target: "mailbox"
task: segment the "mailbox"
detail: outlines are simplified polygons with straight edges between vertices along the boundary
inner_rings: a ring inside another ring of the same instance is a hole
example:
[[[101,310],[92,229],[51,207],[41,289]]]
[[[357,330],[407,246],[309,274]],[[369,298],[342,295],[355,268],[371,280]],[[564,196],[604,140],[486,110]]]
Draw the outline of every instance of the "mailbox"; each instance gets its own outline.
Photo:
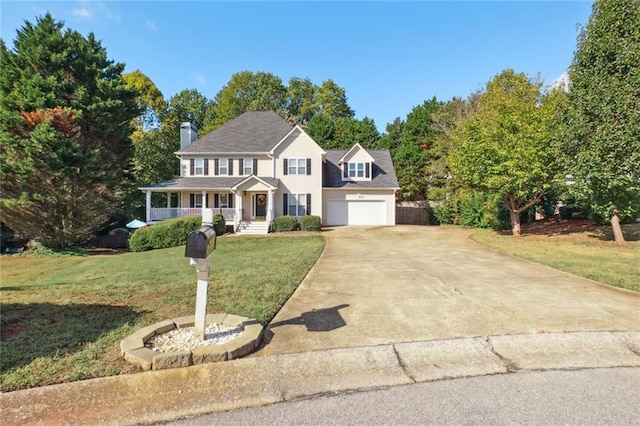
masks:
[[[205,225],[199,229],[188,234],[186,242],[185,257],[189,257],[195,259],[206,259],[216,247],[216,234],[214,228],[211,226]]]

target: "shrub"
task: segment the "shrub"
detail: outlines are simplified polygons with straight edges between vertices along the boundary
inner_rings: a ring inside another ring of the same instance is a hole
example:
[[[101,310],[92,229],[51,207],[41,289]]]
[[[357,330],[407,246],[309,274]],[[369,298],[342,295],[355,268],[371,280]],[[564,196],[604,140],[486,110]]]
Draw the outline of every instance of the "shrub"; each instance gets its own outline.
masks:
[[[496,194],[489,195],[479,192],[474,192],[461,198],[459,205],[459,223],[464,226],[482,228],[492,228],[497,230],[510,229],[510,215],[500,196]]]
[[[487,197],[481,193],[475,192],[467,197],[463,198],[460,202],[460,222],[461,226],[472,227],[486,228],[490,226],[485,219],[485,206],[487,202]]]
[[[433,215],[438,224],[445,225],[450,224],[454,224],[456,218],[457,212],[457,208],[453,205],[446,203],[434,205],[431,209]]]
[[[304,216],[300,218],[300,229],[303,231],[314,231],[316,232],[321,231],[321,220],[319,216],[311,215],[307,215],[309,216]]]
[[[219,214],[216,214],[213,219],[213,227],[216,233],[216,235],[222,235],[225,233],[226,229],[226,221],[223,215]]]
[[[293,231],[298,228],[298,222],[295,216],[290,216],[286,215],[284,216],[280,216],[275,218],[274,223],[274,232],[282,232]]]
[[[185,244],[187,235],[201,226],[201,217],[186,217],[177,219],[167,220],[148,227],[140,228],[133,233],[129,240],[129,247],[131,251],[143,251],[164,248],[173,247]]]

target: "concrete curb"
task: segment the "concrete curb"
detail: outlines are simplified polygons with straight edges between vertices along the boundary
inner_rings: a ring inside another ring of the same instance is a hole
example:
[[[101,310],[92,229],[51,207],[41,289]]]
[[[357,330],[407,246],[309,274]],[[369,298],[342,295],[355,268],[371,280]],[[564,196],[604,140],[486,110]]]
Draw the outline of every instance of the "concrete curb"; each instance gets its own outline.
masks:
[[[536,370],[640,366],[640,331],[627,332],[588,332],[493,336],[446,340],[413,342],[239,359],[228,362],[196,365],[191,367],[146,372],[44,387],[2,394],[0,398],[4,422],[15,425],[38,424],[134,424],[164,421],[207,413],[268,404],[323,394],[378,388],[436,380]]]

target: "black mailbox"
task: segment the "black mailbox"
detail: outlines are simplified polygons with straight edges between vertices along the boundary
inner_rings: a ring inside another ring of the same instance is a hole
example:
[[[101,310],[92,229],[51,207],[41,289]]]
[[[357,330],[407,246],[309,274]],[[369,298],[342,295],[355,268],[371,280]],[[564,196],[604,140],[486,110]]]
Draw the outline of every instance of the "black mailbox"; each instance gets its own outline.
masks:
[[[216,244],[216,234],[213,227],[206,225],[199,229],[188,234],[186,242],[185,257],[196,258],[207,258],[215,248]]]

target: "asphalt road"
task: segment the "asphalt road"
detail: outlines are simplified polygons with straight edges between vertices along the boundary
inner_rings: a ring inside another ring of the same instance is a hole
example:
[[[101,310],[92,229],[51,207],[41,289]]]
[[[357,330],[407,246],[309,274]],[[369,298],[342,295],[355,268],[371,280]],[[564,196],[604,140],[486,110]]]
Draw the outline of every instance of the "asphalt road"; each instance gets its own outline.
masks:
[[[458,424],[491,425],[509,424],[550,425],[581,424],[636,425],[640,423],[640,368],[610,368],[567,371],[526,372],[421,383],[377,390],[318,397],[247,409],[241,409],[180,420],[167,424],[174,425],[275,425],[362,424],[370,425],[393,424]]]

